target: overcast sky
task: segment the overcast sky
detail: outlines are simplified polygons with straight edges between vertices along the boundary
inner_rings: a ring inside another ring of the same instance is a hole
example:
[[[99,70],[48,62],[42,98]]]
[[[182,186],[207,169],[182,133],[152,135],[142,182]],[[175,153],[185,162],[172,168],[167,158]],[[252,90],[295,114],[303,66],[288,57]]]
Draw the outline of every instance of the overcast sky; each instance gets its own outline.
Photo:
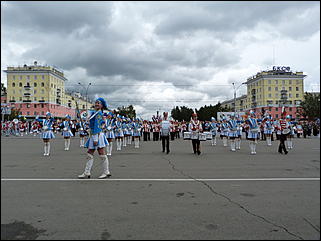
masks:
[[[112,109],[120,105],[134,104],[139,116],[148,118],[157,111],[170,111],[174,105],[185,105],[196,108],[233,98],[233,81],[238,86],[249,77],[263,70],[272,69],[272,65],[281,66],[290,66],[293,71],[302,71],[309,76],[305,80],[305,91],[320,91],[320,1],[288,2],[129,2],[11,2],[1,1],[1,69],[26,64],[31,64],[36,60],[38,64],[56,66],[63,70],[68,81],[66,85],[67,89],[85,91],[76,83],[81,82],[85,87],[90,82],[89,95],[93,98],[103,96]],[[246,93],[246,86],[241,86],[237,92],[237,97]],[[1,81],[6,83],[6,75],[1,71]]]

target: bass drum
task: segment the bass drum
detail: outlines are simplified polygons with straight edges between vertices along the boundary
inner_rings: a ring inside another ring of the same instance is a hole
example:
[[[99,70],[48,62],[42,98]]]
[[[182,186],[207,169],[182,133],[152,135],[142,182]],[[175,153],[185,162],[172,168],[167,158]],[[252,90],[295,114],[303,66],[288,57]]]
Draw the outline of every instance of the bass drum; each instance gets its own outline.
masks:
[[[184,132],[183,135],[183,139],[186,140],[190,140],[191,138],[191,132]]]
[[[206,141],[207,139],[207,134],[205,133],[199,133],[199,140],[202,141]]]

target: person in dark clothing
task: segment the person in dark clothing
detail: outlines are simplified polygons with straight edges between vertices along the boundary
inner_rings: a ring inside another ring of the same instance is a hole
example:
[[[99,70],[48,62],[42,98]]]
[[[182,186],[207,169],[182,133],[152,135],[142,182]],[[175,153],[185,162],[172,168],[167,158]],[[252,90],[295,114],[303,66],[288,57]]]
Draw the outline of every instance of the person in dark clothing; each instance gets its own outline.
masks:
[[[161,121],[160,128],[160,132],[162,143],[162,151],[165,152],[165,145],[166,147],[166,152],[167,154],[171,151],[169,149],[169,145],[170,139],[169,141],[170,135],[170,127],[171,125],[169,121],[167,120],[168,116],[168,112],[164,112],[163,116],[164,116],[163,120]]]

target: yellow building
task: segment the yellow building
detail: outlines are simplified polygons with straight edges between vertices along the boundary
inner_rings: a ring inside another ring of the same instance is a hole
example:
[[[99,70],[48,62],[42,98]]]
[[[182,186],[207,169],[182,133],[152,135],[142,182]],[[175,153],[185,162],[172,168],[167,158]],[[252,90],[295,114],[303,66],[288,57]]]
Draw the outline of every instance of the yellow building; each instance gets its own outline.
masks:
[[[247,108],[247,95],[242,95],[242,96],[235,98],[235,107],[236,105],[235,111],[238,112],[242,112],[246,110]],[[234,99],[230,99],[230,100],[225,101],[221,103],[222,107],[226,108],[230,108],[233,112],[234,110]]]
[[[75,116],[75,101],[70,95],[65,92],[65,82],[67,80],[62,71],[50,66],[38,66],[35,60],[34,65],[30,66],[25,65],[22,67],[9,67],[3,72],[7,73],[7,99],[9,104],[10,102],[13,107],[20,109],[21,115],[29,117],[44,116],[47,111],[51,112],[56,117],[64,117],[67,113],[73,117]],[[83,101],[87,102],[79,97],[79,102]],[[91,103],[87,103],[88,107],[92,105]],[[77,100],[77,97],[73,98]]]
[[[261,112],[263,107],[264,110],[269,110],[273,117],[280,117],[282,106],[285,106],[287,113],[293,117],[297,117],[297,107],[299,107],[304,98],[304,78],[307,76],[300,72],[292,72],[289,67],[273,67],[273,70],[264,71],[260,72],[253,76],[247,79],[247,109],[252,109],[257,112]]]
[[[287,113],[294,118],[299,116],[299,111],[298,111],[300,104],[304,99],[304,78],[307,76],[300,72],[292,72],[289,67],[273,67],[273,70],[259,72],[255,75],[247,79],[247,95],[236,98],[236,111],[247,111],[251,109],[258,113],[262,113],[262,110],[269,111],[273,118],[279,118],[281,115],[282,107],[284,106]],[[223,107],[228,107],[234,110],[234,98],[221,103]]]

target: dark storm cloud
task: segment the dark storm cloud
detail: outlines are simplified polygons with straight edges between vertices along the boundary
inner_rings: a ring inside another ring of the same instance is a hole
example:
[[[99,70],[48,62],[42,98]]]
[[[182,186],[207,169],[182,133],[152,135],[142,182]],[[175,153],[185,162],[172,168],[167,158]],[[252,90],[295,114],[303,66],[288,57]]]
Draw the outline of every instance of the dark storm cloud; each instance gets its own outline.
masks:
[[[28,1],[12,2],[7,1],[3,3],[6,8],[2,13],[2,22],[4,21],[7,28],[20,28],[22,27],[27,30],[32,30],[33,33],[41,32],[44,33],[50,33],[54,32],[63,34],[67,34],[81,27],[90,26],[93,30],[97,31],[100,27],[107,26],[111,20],[112,10],[112,4],[108,2],[75,2],[61,1],[57,2],[53,1],[37,2]]]
[[[2,49],[6,54],[6,61],[16,58],[15,64],[33,63],[35,59],[40,63],[57,66],[64,70],[69,81],[66,83],[67,89],[85,91],[77,85],[79,81],[84,84],[93,83],[89,90],[89,95],[93,98],[97,95],[105,96],[108,100],[153,99],[180,99],[225,100],[233,96],[231,82],[243,82],[249,74],[253,74],[262,66],[270,65],[273,61],[269,55],[262,56],[258,63],[245,58],[255,58],[260,47],[269,45],[272,39],[288,39],[295,41],[301,41],[309,38],[320,30],[320,2],[163,2],[49,2],[1,2]],[[139,105],[143,113],[146,113],[157,104],[148,101]],[[162,83],[168,86],[142,88],[149,83]],[[243,50],[254,43],[258,46],[254,51],[250,47],[248,56]],[[158,102],[158,106],[169,106],[170,102]],[[210,82],[212,86],[203,86],[199,84]],[[211,103],[199,101],[199,106]],[[179,102],[188,106],[192,102]],[[252,72],[247,72],[250,67]],[[226,86],[214,85],[221,84]]]

